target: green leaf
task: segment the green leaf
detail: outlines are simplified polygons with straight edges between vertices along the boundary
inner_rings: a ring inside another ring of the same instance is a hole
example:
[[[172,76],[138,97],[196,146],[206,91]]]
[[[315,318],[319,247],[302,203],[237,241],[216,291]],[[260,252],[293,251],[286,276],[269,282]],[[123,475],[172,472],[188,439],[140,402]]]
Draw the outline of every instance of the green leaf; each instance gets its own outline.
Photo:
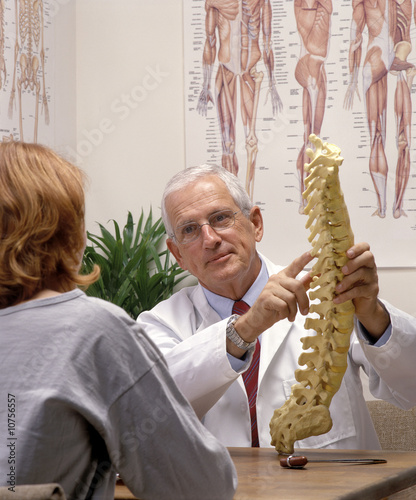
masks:
[[[88,288],[87,295],[102,298],[122,307],[134,320],[144,310],[152,309],[158,302],[167,298],[172,294],[174,289],[188,274],[181,269],[176,262],[171,262],[171,255],[164,242],[165,236],[165,229],[161,218],[153,222],[152,208],[146,217],[142,209],[136,225],[132,213],[128,212],[126,223],[121,231],[118,222],[112,219],[114,235],[100,223],[100,236],[87,231],[87,239],[89,243],[84,252],[82,272],[87,273],[92,271],[95,263],[101,268],[101,274],[99,280]]]

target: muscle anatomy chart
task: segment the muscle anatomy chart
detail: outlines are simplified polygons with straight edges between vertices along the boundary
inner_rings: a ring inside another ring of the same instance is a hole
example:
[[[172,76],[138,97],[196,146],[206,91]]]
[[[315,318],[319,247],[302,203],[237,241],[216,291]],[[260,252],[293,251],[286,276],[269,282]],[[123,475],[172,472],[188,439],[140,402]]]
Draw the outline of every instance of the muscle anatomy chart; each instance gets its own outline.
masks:
[[[271,42],[271,5],[269,0],[205,0],[206,20],[205,18],[206,39],[203,54],[203,86],[199,99],[197,109],[200,114],[206,116],[209,101],[216,106],[221,134],[222,146],[222,166],[237,176],[239,168],[236,152],[237,102],[237,88],[239,84],[241,118],[244,128],[247,159],[246,188],[249,195],[253,198],[254,175],[258,150],[258,140],[256,134],[256,119],[264,73],[255,67],[262,57],[259,38],[263,35],[263,60],[267,72],[268,86],[273,114],[281,110],[282,104],[275,85],[274,72],[274,57]],[[211,89],[213,70],[218,51],[218,63],[215,79],[214,96]]]
[[[300,197],[299,213],[302,213],[307,201],[301,196],[304,191],[304,165],[310,161],[305,151],[313,145],[309,141],[310,134],[320,135],[322,124],[324,118],[327,88],[327,81],[325,69],[325,61],[328,55],[329,46],[332,5],[332,0],[294,0],[294,6],[297,29],[301,40],[300,53],[295,72],[295,78],[303,88],[302,103],[302,114],[304,126],[304,140],[297,159],[297,168],[299,181]]]
[[[378,266],[416,265],[416,151],[412,137],[416,129],[415,99],[416,33],[414,0],[273,0],[194,0],[184,3],[185,132],[187,165],[206,163],[221,164],[245,181],[247,190],[255,203],[261,207],[267,230],[260,248],[281,261],[291,262],[293,255],[304,251],[304,203],[301,198],[304,180],[305,153],[311,133],[340,146],[349,167],[341,172],[345,199],[358,241],[368,241],[379,257]],[[281,235],[287,235],[291,238],[282,245]],[[386,237],[391,243],[386,249]]]
[[[362,52],[366,50],[364,62],[362,69],[363,97],[369,126],[371,151],[369,163],[369,168],[377,199],[377,209],[373,214],[382,218],[386,217],[386,188],[388,169],[388,161],[385,154],[387,109],[388,73],[393,75],[397,78],[394,102],[394,111],[396,122],[397,161],[396,170],[395,194],[393,206],[393,217],[398,218],[406,213],[404,209],[404,196],[410,173],[411,118],[412,114],[411,89],[416,70],[415,65],[407,60],[412,50],[411,35],[411,25],[414,21],[411,0],[355,0],[351,3],[353,7],[349,58],[350,82],[345,99],[345,104],[348,109],[352,107],[354,95],[358,90],[358,78]],[[367,48],[363,47],[363,32],[365,27],[368,31],[368,41]]]
[[[0,90],[1,90],[6,79],[7,74],[6,73],[6,66],[4,52],[4,45],[5,41],[4,36],[4,13],[5,5],[4,0],[0,0]]]
[[[0,130],[3,140],[17,139],[33,142],[38,142],[40,129],[48,128],[50,121],[50,89],[47,85],[47,78],[48,66],[51,73],[51,58],[46,55],[50,45],[46,41],[50,24],[47,20],[48,14],[48,3],[43,0],[0,0],[0,14],[3,10],[4,27],[3,36],[0,40],[0,70],[3,69],[4,81],[0,104]],[[6,65],[8,72],[6,79]]]

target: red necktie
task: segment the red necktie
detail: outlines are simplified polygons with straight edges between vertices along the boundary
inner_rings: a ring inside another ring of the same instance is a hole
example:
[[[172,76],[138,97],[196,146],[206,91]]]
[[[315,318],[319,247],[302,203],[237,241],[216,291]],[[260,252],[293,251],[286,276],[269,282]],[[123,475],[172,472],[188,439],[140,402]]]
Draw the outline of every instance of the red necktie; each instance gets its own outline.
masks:
[[[260,351],[260,342],[257,341],[255,349],[251,363],[247,371],[243,375],[243,379],[245,384],[248,400],[250,410],[252,442],[252,447],[259,447],[259,443],[256,412],[256,405],[258,381],[258,375]],[[235,301],[232,311],[232,314],[242,315],[250,309],[249,305],[243,301]]]

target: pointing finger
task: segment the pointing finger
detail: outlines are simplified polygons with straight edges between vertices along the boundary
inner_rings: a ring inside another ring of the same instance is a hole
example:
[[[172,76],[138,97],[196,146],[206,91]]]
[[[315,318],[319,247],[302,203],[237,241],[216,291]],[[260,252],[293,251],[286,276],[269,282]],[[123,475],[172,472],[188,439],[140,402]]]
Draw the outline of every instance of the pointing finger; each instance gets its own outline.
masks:
[[[309,251],[308,251],[299,257],[293,260],[293,262],[287,266],[286,271],[286,275],[290,277],[295,278],[304,268],[308,263],[312,261],[314,257],[313,257]]]

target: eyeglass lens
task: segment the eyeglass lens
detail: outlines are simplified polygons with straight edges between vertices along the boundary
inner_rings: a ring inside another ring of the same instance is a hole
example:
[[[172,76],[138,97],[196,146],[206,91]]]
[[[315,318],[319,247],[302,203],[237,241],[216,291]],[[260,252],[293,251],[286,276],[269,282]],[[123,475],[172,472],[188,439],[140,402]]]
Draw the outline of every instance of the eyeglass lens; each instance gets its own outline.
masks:
[[[188,243],[194,240],[199,236],[202,225],[208,225],[217,231],[225,230],[233,225],[235,221],[235,216],[237,212],[233,212],[232,210],[223,210],[225,211],[220,211],[213,214],[208,218],[208,222],[201,225],[195,222],[190,222],[181,226],[178,226],[175,231],[175,237],[179,243]]]

